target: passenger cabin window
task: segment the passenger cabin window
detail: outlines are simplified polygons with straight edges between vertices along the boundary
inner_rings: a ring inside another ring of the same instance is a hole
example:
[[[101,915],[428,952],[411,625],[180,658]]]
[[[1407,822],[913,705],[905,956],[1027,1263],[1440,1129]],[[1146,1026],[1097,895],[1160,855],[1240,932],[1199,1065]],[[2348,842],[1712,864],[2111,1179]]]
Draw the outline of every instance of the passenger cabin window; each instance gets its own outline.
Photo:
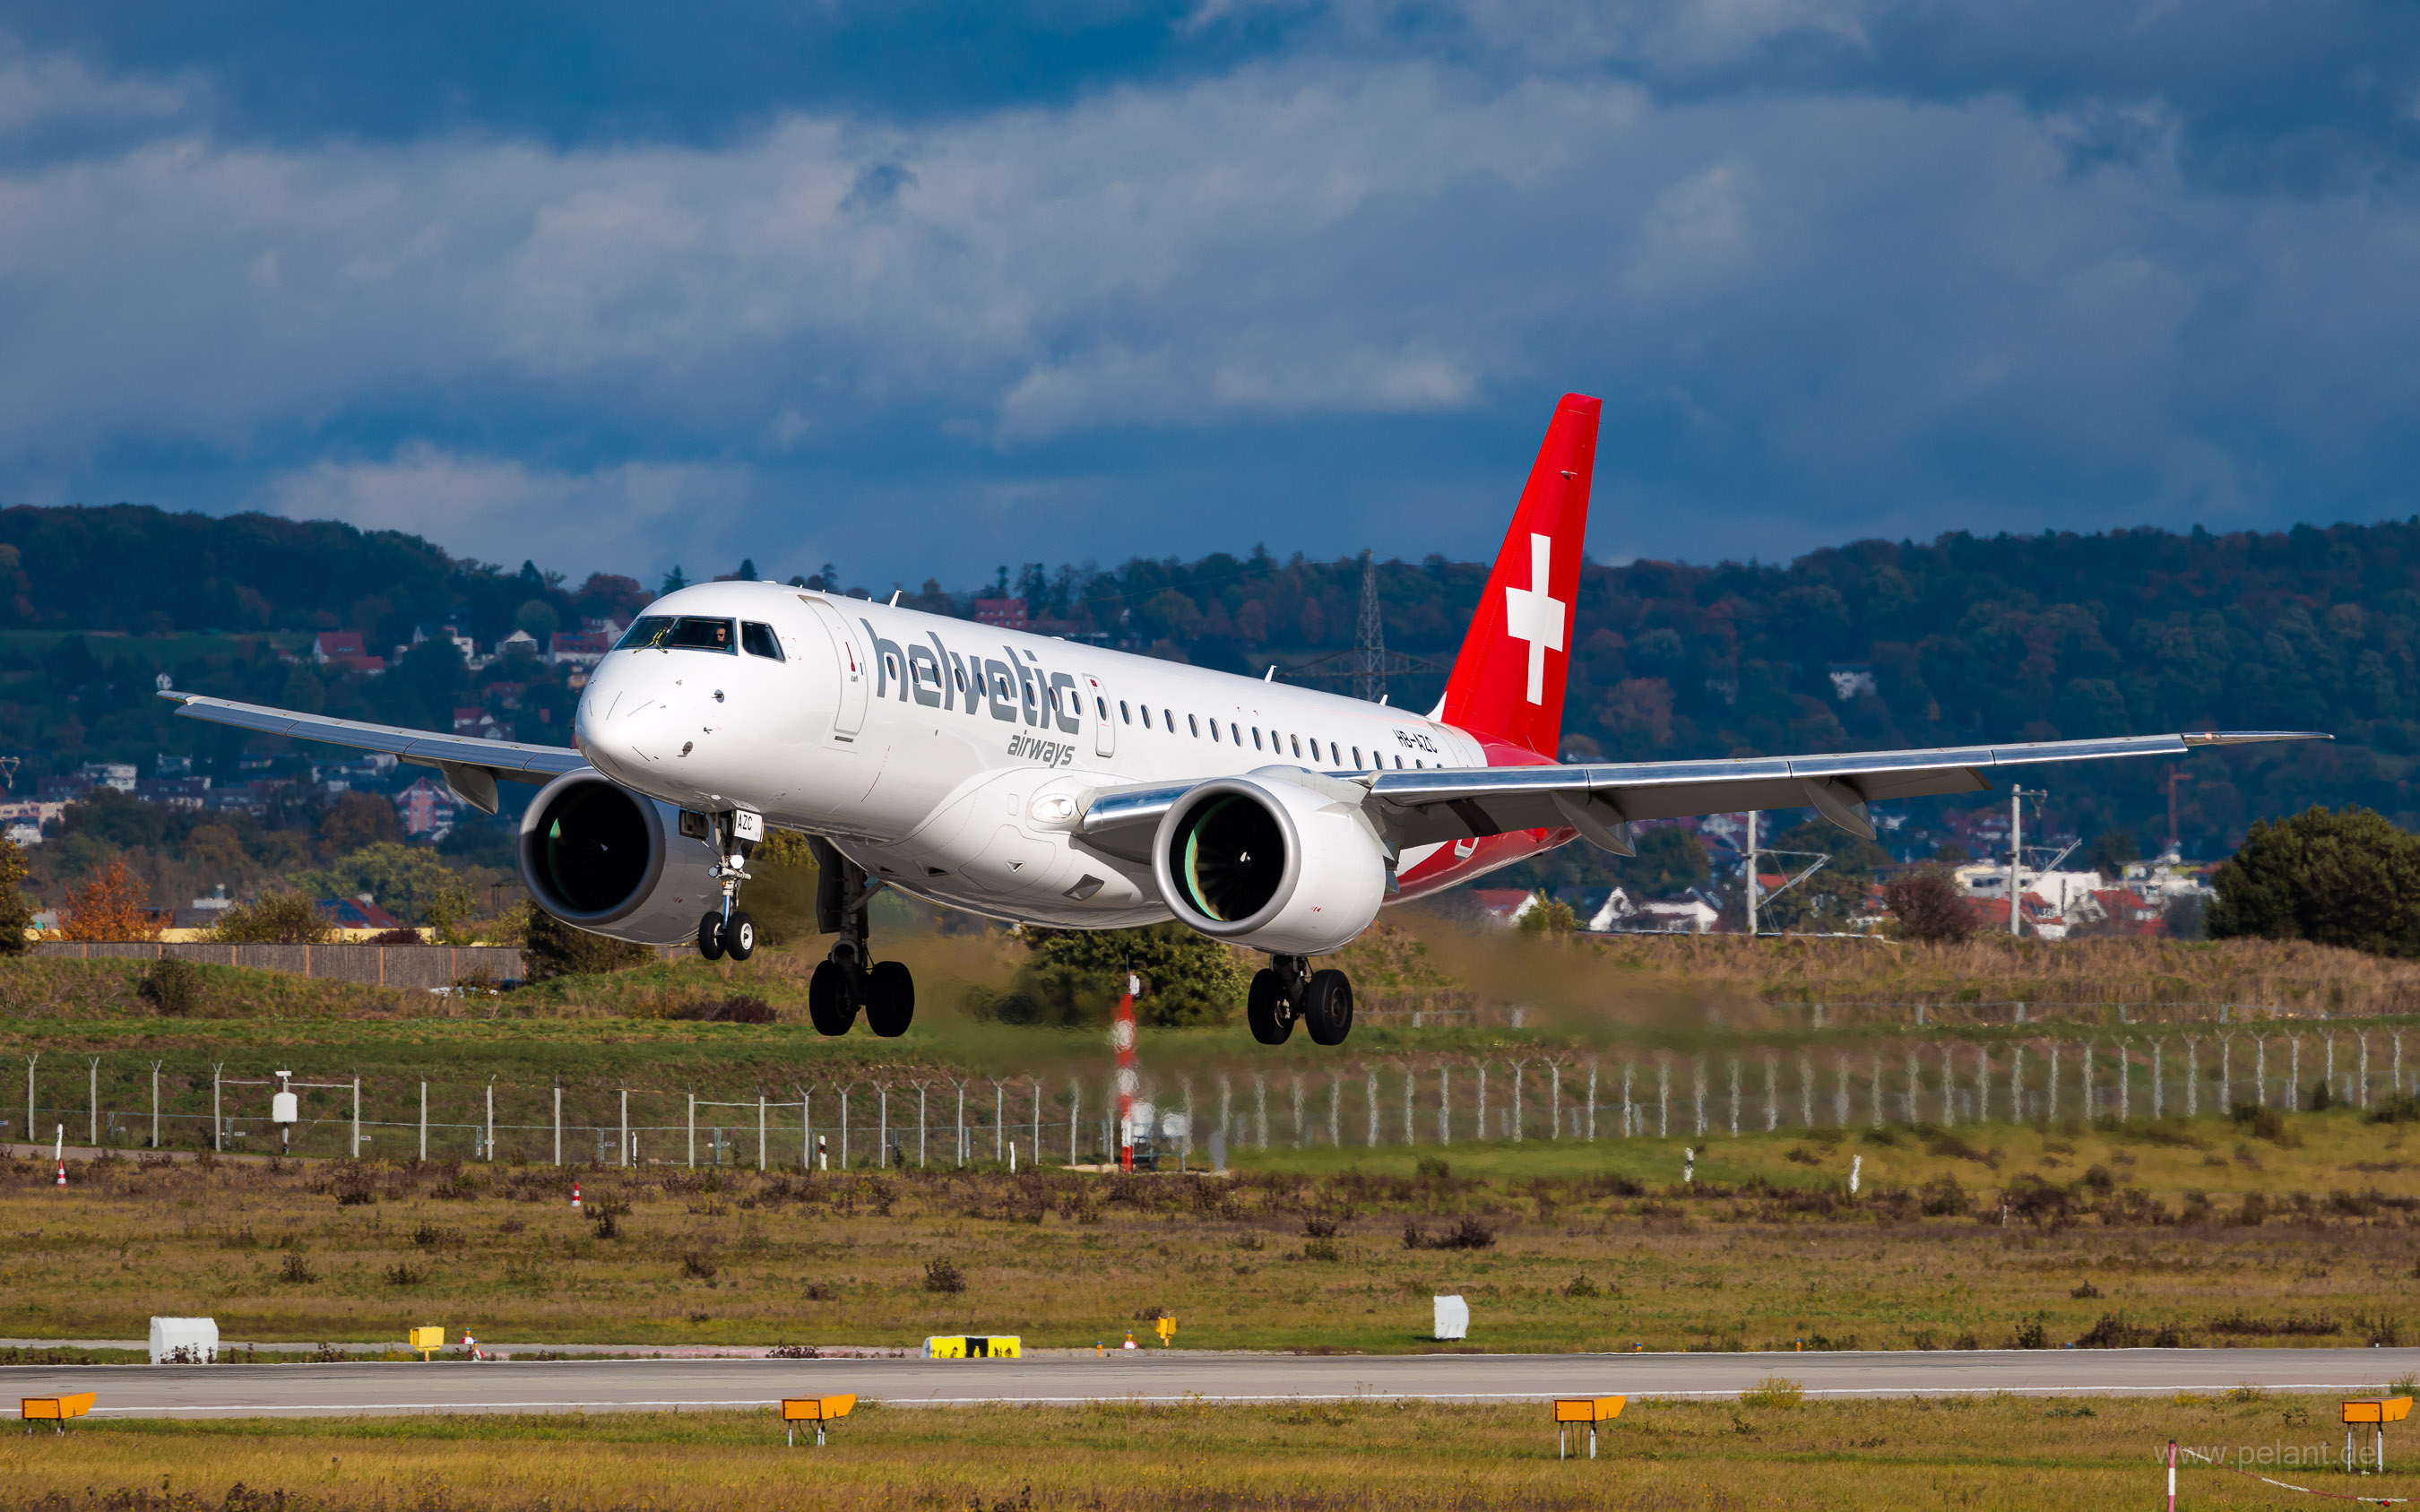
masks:
[[[1233,721],[1230,721],[1229,727],[1229,733],[1233,743],[1240,747],[1242,740],[1240,729]]]
[[[1102,722],[1106,723],[1108,717],[1105,700],[1097,695],[1095,701],[1098,717]]]
[[[1172,733],[1174,730],[1174,721],[1172,712],[1163,707],[1163,725],[1167,732]]]
[[[1148,705],[1140,706],[1141,722],[1144,728],[1149,729],[1153,727]]]
[[[1121,720],[1125,723],[1132,723],[1132,716],[1127,701],[1121,701]]]
[[[1188,714],[1187,720],[1189,732],[1194,738],[1199,739],[1201,735],[1201,730],[1198,716]]]
[[[1263,748],[1263,731],[1257,726],[1253,732],[1253,738],[1255,748],[1259,749]]]
[[[779,661],[783,660],[783,656],[778,637],[770,625],[752,622],[743,622],[741,627],[741,646],[748,654]]]
[[[1353,768],[1357,770],[1364,769],[1360,748],[1351,748]]]
[[[1209,723],[1210,738],[1216,743],[1222,739],[1218,722],[1213,718]]]
[[[1289,739],[1293,754],[1296,759],[1300,759],[1302,755],[1302,749],[1299,737],[1295,736]],[[1314,741],[1313,759],[1316,760],[1316,749]]]
[[[677,617],[643,617],[634,623],[615,649],[696,649],[736,655],[733,621],[690,616]]]

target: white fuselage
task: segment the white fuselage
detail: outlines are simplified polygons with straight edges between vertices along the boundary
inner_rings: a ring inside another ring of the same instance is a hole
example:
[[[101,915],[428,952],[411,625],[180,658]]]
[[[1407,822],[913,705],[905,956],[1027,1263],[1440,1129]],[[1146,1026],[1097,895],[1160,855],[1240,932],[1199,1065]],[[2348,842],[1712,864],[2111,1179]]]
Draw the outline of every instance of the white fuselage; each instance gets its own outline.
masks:
[[[730,622],[729,649],[616,649],[603,659],[582,696],[576,729],[582,754],[603,774],[647,795],[692,810],[753,810],[776,825],[826,835],[875,878],[968,911],[1042,923],[1110,928],[1168,918],[1148,867],[1078,845],[1070,835],[1089,790],[1200,779],[1280,765],[1331,772],[1488,764],[1480,741],[1432,719],[1353,699],[776,583],[733,581],[688,587],[649,606],[641,621],[691,622],[681,637],[710,640],[711,622]],[[1468,859],[1497,866],[1518,857],[1510,853]],[[1407,873],[1422,857],[1407,853],[1399,869]]]

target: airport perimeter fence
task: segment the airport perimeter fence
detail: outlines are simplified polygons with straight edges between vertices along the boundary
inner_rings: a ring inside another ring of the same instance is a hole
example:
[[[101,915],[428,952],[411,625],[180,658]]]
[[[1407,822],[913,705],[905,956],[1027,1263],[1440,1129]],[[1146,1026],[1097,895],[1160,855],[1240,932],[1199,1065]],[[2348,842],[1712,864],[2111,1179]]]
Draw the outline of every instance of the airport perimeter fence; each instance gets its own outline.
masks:
[[[1212,1151],[1681,1139],[1869,1126],[2137,1121],[2267,1108],[2287,1115],[2335,1104],[2364,1110],[2420,1097],[2420,1058],[2407,1065],[2405,1029],[2284,1029],[2266,1025],[2214,1033],[2162,1028],[2116,1034],[1890,1041],[1469,1056],[1432,1055],[1256,1069],[1186,1071],[1144,1085],[1140,1133],[1178,1164],[1198,1167]],[[113,1054],[27,1057],[23,1122],[0,1115],[0,1134],[109,1149],[189,1149],[339,1158],[653,1166],[752,1165],[767,1170],[1107,1162],[1118,1145],[1115,1079],[1032,1074],[978,1075],[930,1067],[736,1088],[661,1088],[566,1081],[542,1086],[366,1078],[290,1067],[301,1121],[283,1129],[270,1119],[276,1081],[270,1070]]]

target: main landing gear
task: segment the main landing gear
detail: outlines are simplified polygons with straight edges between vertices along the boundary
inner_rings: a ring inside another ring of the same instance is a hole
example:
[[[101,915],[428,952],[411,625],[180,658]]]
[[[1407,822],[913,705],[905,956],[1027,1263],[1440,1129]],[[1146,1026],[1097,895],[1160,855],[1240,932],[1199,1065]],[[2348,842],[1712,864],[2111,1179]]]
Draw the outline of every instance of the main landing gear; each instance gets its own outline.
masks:
[[[871,963],[869,901],[881,885],[819,836],[808,841],[818,866],[817,921],[820,933],[840,934],[827,960],[816,967],[809,981],[810,1018],[820,1034],[836,1037],[847,1033],[861,1008],[869,1029],[881,1038],[903,1035],[912,1021],[916,996],[909,968],[898,961]]]
[[[743,837],[741,815],[728,811],[710,815],[712,836],[719,854],[725,858],[708,873],[720,881],[723,896],[719,908],[701,917],[697,938],[700,954],[708,961],[727,956],[736,961],[749,960],[757,943],[753,918],[735,906],[738,884],[750,879],[744,865],[762,835],[762,819],[752,812],[744,823],[754,834]]]
[[[1353,990],[1345,972],[1332,968],[1311,971],[1305,957],[1273,954],[1271,966],[1259,971],[1252,980],[1248,999],[1248,1019],[1255,1040],[1264,1044],[1283,1044],[1298,1020],[1305,1022],[1314,1042],[1326,1047],[1342,1043],[1351,1030],[1354,1008]]]

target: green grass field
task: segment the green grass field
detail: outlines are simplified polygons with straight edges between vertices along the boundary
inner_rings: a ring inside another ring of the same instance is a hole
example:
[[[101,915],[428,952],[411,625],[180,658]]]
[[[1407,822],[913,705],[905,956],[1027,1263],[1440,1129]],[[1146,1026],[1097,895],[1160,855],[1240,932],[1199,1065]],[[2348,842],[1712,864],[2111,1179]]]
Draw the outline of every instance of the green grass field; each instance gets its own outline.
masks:
[[[1768,1405],[1635,1399],[1600,1438],[1600,1458],[1559,1460],[1545,1409],[1343,1402],[1265,1407],[865,1408],[836,1426],[826,1447],[786,1448],[771,1411],[578,1416],[84,1423],[65,1437],[40,1432],[0,1439],[0,1501],[18,1505],[302,1511],[313,1508],[659,1508],[674,1512],[765,1507],[1183,1509],[1476,1508],[2022,1507],[2059,1512],[2160,1504],[2169,1439],[2231,1456],[2247,1448],[2262,1473],[2333,1494],[2414,1494],[2420,1475],[2349,1476],[2332,1467],[2278,1463],[2341,1448],[2326,1402],[2243,1394],[2150,1400],[1993,1398]],[[2195,1508],[2272,1507],[2307,1500],[2219,1470],[2185,1470],[2180,1504]]]

